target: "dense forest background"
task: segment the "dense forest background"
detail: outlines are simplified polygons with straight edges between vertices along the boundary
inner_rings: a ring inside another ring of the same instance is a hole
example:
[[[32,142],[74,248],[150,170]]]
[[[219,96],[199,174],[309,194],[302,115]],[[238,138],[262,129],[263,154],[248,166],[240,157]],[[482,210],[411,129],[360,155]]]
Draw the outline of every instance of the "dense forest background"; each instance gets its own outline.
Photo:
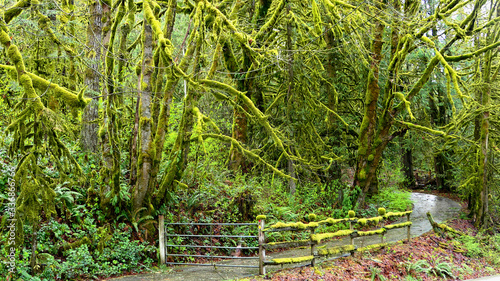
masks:
[[[0,1],[0,127],[0,201],[5,210],[2,214],[2,257],[10,254],[9,226],[15,218],[15,254],[20,275],[44,278],[74,278],[78,276],[107,276],[134,269],[131,265],[140,261],[146,267],[157,261],[155,219],[162,214],[169,221],[252,221],[258,213],[282,220],[299,220],[311,211],[324,216],[343,217],[352,209],[370,213],[380,206],[403,211],[408,206],[408,194],[397,189],[425,187],[459,194],[468,203],[469,215],[477,228],[497,229],[499,208],[498,112],[499,93],[500,9],[499,0],[382,0],[315,0],[203,1],[181,0]],[[2,263],[0,272],[9,270]]]

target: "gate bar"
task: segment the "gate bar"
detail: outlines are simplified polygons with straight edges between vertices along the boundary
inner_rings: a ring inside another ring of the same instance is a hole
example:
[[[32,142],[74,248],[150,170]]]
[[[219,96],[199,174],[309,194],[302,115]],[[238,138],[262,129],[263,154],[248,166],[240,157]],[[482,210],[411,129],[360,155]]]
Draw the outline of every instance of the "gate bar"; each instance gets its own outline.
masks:
[[[167,262],[164,264],[179,265],[185,265],[204,266],[209,266],[228,267],[233,267],[252,268],[259,268],[259,266],[240,265],[235,265],[217,264],[208,264],[190,263],[181,263],[171,262]]]
[[[179,247],[198,248],[209,248],[228,249],[259,249],[259,247],[239,247],[221,246],[211,246],[193,245],[172,245],[168,244],[167,247]]]
[[[195,255],[177,254],[169,254],[169,256],[184,257],[195,257],[208,258],[212,258],[231,259],[259,259],[259,257],[246,257],[228,256],[217,256],[199,255]]]
[[[245,226],[254,225],[258,225],[258,223],[165,223],[165,225],[199,225],[204,226],[215,225],[234,226]]]
[[[165,236],[170,237],[208,237],[225,238],[223,237],[232,238],[258,238],[258,236],[254,236],[236,235],[202,235],[184,234],[168,234]]]

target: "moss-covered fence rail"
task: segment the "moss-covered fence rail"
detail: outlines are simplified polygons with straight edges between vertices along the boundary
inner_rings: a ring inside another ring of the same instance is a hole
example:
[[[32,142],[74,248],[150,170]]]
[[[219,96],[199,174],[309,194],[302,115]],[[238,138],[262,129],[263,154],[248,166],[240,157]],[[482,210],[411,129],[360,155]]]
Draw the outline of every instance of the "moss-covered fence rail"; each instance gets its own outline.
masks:
[[[349,211],[349,217],[341,219],[328,218],[324,220],[316,221],[316,215],[312,214],[309,215],[309,223],[296,222],[288,223],[279,222],[271,225],[266,228],[265,223],[266,217],[262,215],[257,217],[259,224],[259,274],[265,274],[266,270],[266,265],[280,265],[294,263],[310,262],[313,267],[317,258],[348,253],[361,252],[366,250],[384,247],[388,244],[384,242],[384,236],[387,231],[398,228],[407,228],[407,238],[410,242],[410,228],[412,224],[410,220],[410,215],[413,211],[399,212],[388,212],[383,208],[379,208],[379,216],[368,218],[355,218],[355,211]],[[282,248],[305,247],[310,247],[310,255],[300,257],[280,258],[266,260],[265,250]],[[277,232],[309,232],[309,239],[284,241],[280,242],[265,242],[265,237],[266,233]],[[381,235],[381,243],[374,244],[361,247],[354,246],[354,237]],[[341,238],[344,237],[350,237],[350,243],[346,245],[327,248],[320,248],[325,241],[332,238]],[[330,226],[341,223],[345,223],[349,224],[349,229],[341,230],[334,232],[320,232],[321,226]],[[386,221],[389,219],[407,216],[407,222],[397,223],[382,226],[382,222]],[[368,225],[376,228],[371,230],[359,230],[356,228],[361,228]]]

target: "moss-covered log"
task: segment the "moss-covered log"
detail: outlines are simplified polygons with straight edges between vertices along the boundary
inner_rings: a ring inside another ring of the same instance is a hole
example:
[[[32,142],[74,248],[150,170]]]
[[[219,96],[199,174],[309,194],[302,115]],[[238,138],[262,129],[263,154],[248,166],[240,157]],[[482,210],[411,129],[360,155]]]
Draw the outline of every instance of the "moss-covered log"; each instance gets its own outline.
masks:
[[[92,241],[87,237],[84,237],[72,243],[65,243],[59,247],[58,251],[59,253],[63,253],[63,252],[71,249],[75,249],[85,244],[91,244]]]
[[[450,227],[445,224],[440,224],[436,222],[433,218],[431,213],[429,212],[427,212],[427,217],[435,233],[444,233],[445,231],[448,232],[455,234],[457,234],[461,236],[465,234]]]

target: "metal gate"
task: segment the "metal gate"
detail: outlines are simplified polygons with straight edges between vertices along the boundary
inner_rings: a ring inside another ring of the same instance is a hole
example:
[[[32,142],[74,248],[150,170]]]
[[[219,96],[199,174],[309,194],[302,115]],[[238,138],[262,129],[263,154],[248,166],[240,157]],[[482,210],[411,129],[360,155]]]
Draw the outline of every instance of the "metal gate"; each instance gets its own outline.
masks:
[[[213,244],[213,238],[224,239],[245,239],[244,242],[257,241],[258,243],[258,223],[165,223],[165,234],[160,236],[160,240],[164,237],[165,259],[165,264],[176,265],[210,266],[225,267],[259,268],[259,257],[244,257],[228,255],[210,255],[211,249],[225,249],[244,250],[244,249],[259,250],[258,246],[254,247],[250,246],[222,246]],[[173,260],[182,257],[205,258],[209,260],[220,259],[238,259],[242,260],[247,259],[256,259],[256,265],[232,264],[225,264],[217,263],[214,261],[208,264],[174,261],[169,261],[169,257]],[[168,226],[198,226],[206,228],[209,228],[209,234],[196,234],[172,233],[168,231]],[[243,226],[251,228],[256,234],[254,235],[241,235],[237,233],[232,233],[228,235],[222,234],[214,234],[214,228],[219,228],[228,227],[236,227]],[[201,255],[187,254],[176,254],[170,253],[176,248],[190,248],[207,249],[206,253]],[[189,243],[185,244],[174,244],[171,240],[176,237],[185,237]],[[193,238],[207,238],[210,240],[210,244],[194,244]],[[162,253],[159,254],[163,257]]]

